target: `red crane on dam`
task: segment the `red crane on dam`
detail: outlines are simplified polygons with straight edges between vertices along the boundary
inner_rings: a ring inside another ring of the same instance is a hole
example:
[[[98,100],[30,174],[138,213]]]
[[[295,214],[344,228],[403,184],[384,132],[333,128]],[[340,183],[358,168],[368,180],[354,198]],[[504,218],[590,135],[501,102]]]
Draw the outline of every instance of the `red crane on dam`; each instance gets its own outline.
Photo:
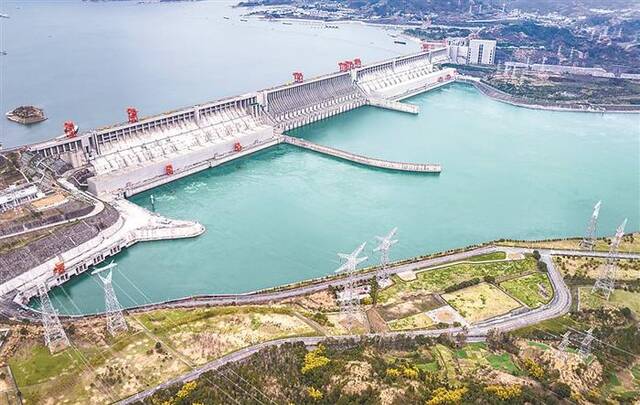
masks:
[[[302,83],[304,79],[303,73],[301,72],[294,72],[293,74],[293,78],[295,83]]]
[[[342,62],[338,62],[338,64],[340,72],[346,72],[352,70],[352,69],[361,67],[362,63],[360,58],[356,58],[352,61],[348,60]]]
[[[78,131],[78,126],[72,121],[66,121],[64,124],[64,133],[67,138],[71,138],[76,136]]]
[[[130,107],[125,111],[127,111],[128,121],[129,123],[133,123],[138,122],[138,112],[136,108]]]

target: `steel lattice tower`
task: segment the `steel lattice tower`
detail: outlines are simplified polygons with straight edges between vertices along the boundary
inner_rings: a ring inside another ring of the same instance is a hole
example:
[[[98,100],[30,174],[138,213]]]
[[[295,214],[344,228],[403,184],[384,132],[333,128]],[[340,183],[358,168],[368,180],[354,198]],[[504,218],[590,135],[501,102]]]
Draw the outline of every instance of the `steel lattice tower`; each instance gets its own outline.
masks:
[[[570,343],[570,336],[571,334],[568,330],[563,336],[563,338],[561,342],[558,347],[558,349],[561,353],[562,358],[566,358],[566,352],[568,347]]]
[[[380,257],[381,267],[377,274],[377,280],[380,281],[384,280],[388,278],[388,271],[387,266],[389,262],[389,251],[392,246],[399,241],[391,239],[395,236],[398,227],[394,227],[389,234],[383,237],[377,236],[375,237],[381,242],[374,250],[374,252],[380,252]]]
[[[103,286],[105,294],[105,310],[107,318],[107,329],[110,334],[114,336],[121,332],[126,332],[128,328],[126,321],[122,312],[122,308],[116,296],[112,283],[112,269],[118,265],[112,262],[110,264],[102,268],[94,270],[91,274],[97,274],[103,283]],[[108,273],[104,276],[100,273],[108,269]]]
[[[343,290],[342,297],[340,304],[341,313],[342,312],[350,316],[357,314],[359,303],[359,298],[355,288],[355,281],[354,277],[357,265],[367,260],[367,257],[358,257],[366,245],[365,241],[355,250],[350,254],[338,253],[338,256],[345,262],[334,272],[348,275],[347,276],[347,282]]]
[[[601,201],[597,201],[599,202],[594,206],[593,212],[588,225],[586,234],[580,244],[581,247],[586,248],[593,251],[596,241],[596,232],[597,222],[601,205]]]
[[[592,289],[592,293],[600,291],[604,296],[608,300],[614,289],[617,270],[618,269],[615,256],[617,252],[622,239],[627,221],[626,218],[618,228],[617,227],[616,233],[612,240],[609,252],[606,259],[605,264],[601,272]]]
[[[587,332],[581,343],[581,348],[580,346],[579,352],[580,356],[585,360],[590,354],[591,350],[591,344],[595,338],[594,339],[593,332],[593,328],[590,328]]]
[[[49,297],[46,286],[43,284],[39,284],[38,289],[39,297],[41,305],[42,322],[44,329],[44,336],[45,342],[51,353],[54,353],[64,349],[70,345],[69,340],[65,332],[59,319],[57,311],[54,309]]]

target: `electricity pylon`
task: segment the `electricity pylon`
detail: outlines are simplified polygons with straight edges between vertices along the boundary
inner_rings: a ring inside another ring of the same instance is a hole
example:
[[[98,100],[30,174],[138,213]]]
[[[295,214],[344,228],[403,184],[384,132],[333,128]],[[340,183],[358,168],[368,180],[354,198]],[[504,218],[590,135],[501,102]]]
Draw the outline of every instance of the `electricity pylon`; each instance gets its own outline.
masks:
[[[105,295],[105,309],[107,320],[107,329],[110,334],[114,336],[121,332],[126,332],[128,328],[126,321],[122,312],[122,308],[116,296],[112,283],[112,269],[116,267],[117,263],[111,262],[110,264],[101,268],[97,269],[92,272],[92,275],[97,274],[102,281]],[[105,276],[100,273],[108,271]]]
[[[46,286],[43,283],[38,286],[39,297],[41,305],[42,322],[44,329],[44,337],[46,346],[48,347],[51,353],[54,353],[64,349],[70,345],[69,340],[65,332],[59,319],[57,311],[54,309],[49,297]]]
[[[334,272],[347,275],[347,281],[343,290],[342,297],[340,304],[341,313],[342,312],[348,315],[353,315],[358,311],[359,299],[357,292],[355,290],[355,284],[354,275],[358,264],[362,263],[368,259],[367,257],[358,257],[366,245],[365,241],[355,250],[350,254],[338,253],[338,256],[345,262]]]
[[[580,244],[581,247],[586,248],[592,251],[596,243],[596,230],[599,213],[601,205],[601,201],[599,201],[594,207],[592,215],[589,222],[585,236]]]
[[[399,241],[391,239],[395,236],[398,227],[394,227],[389,234],[383,237],[377,236],[375,237],[381,242],[374,250],[374,252],[380,252],[380,257],[381,265],[380,269],[377,274],[377,280],[380,281],[387,279],[389,275],[388,275],[389,251],[392,246]]]
[[[608,300],[615,287],[615,281],[618,268],[615,257],[624,234],[624,229],[628,220],[626,218],[618,228],[617,227],[616,233],[612,240],[609,252],[606,258],[604,266],[592,289],[592,293],[600,291],[607,300]]]

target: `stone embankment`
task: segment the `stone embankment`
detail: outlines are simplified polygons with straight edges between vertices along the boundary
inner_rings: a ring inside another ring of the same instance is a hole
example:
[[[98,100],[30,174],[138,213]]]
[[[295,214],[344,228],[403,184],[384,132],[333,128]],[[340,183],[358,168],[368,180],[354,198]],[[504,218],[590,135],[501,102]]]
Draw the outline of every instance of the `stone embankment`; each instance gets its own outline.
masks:
[[[495,100],[516,106],[535,109],[554,111],[567,111],[580,112],[603,113],[640,113],[640,105],[601,105],[589,104],[567,103],[561,103],[515,96],[497,89],[475,77],[465,76],[458,76],[455,80],[459,82],[471,84],[483,94]]]

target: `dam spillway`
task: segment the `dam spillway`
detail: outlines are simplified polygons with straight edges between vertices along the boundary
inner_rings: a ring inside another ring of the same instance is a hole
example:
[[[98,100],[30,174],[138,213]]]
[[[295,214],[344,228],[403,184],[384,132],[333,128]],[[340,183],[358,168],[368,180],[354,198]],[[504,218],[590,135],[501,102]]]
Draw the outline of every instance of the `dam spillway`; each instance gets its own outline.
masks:
[[[103,128],[69,137],[63,137],[27,146],[29,150],[46,157],[59,157],[77,168],[88,169],[87,182],[89,192],[97,196],[130,196],[173,180],[280,143],[282,133],[367,105],[371,105],[413,114],[418,112],[416,107],[394,101],[421,88],[451,82],[455,77],[455,69],[441,68],[439,64],[448,61],[447,48],[441,48],[422,52],[366,65],[348,71],[338,72],[178,110],[126,123]]]

